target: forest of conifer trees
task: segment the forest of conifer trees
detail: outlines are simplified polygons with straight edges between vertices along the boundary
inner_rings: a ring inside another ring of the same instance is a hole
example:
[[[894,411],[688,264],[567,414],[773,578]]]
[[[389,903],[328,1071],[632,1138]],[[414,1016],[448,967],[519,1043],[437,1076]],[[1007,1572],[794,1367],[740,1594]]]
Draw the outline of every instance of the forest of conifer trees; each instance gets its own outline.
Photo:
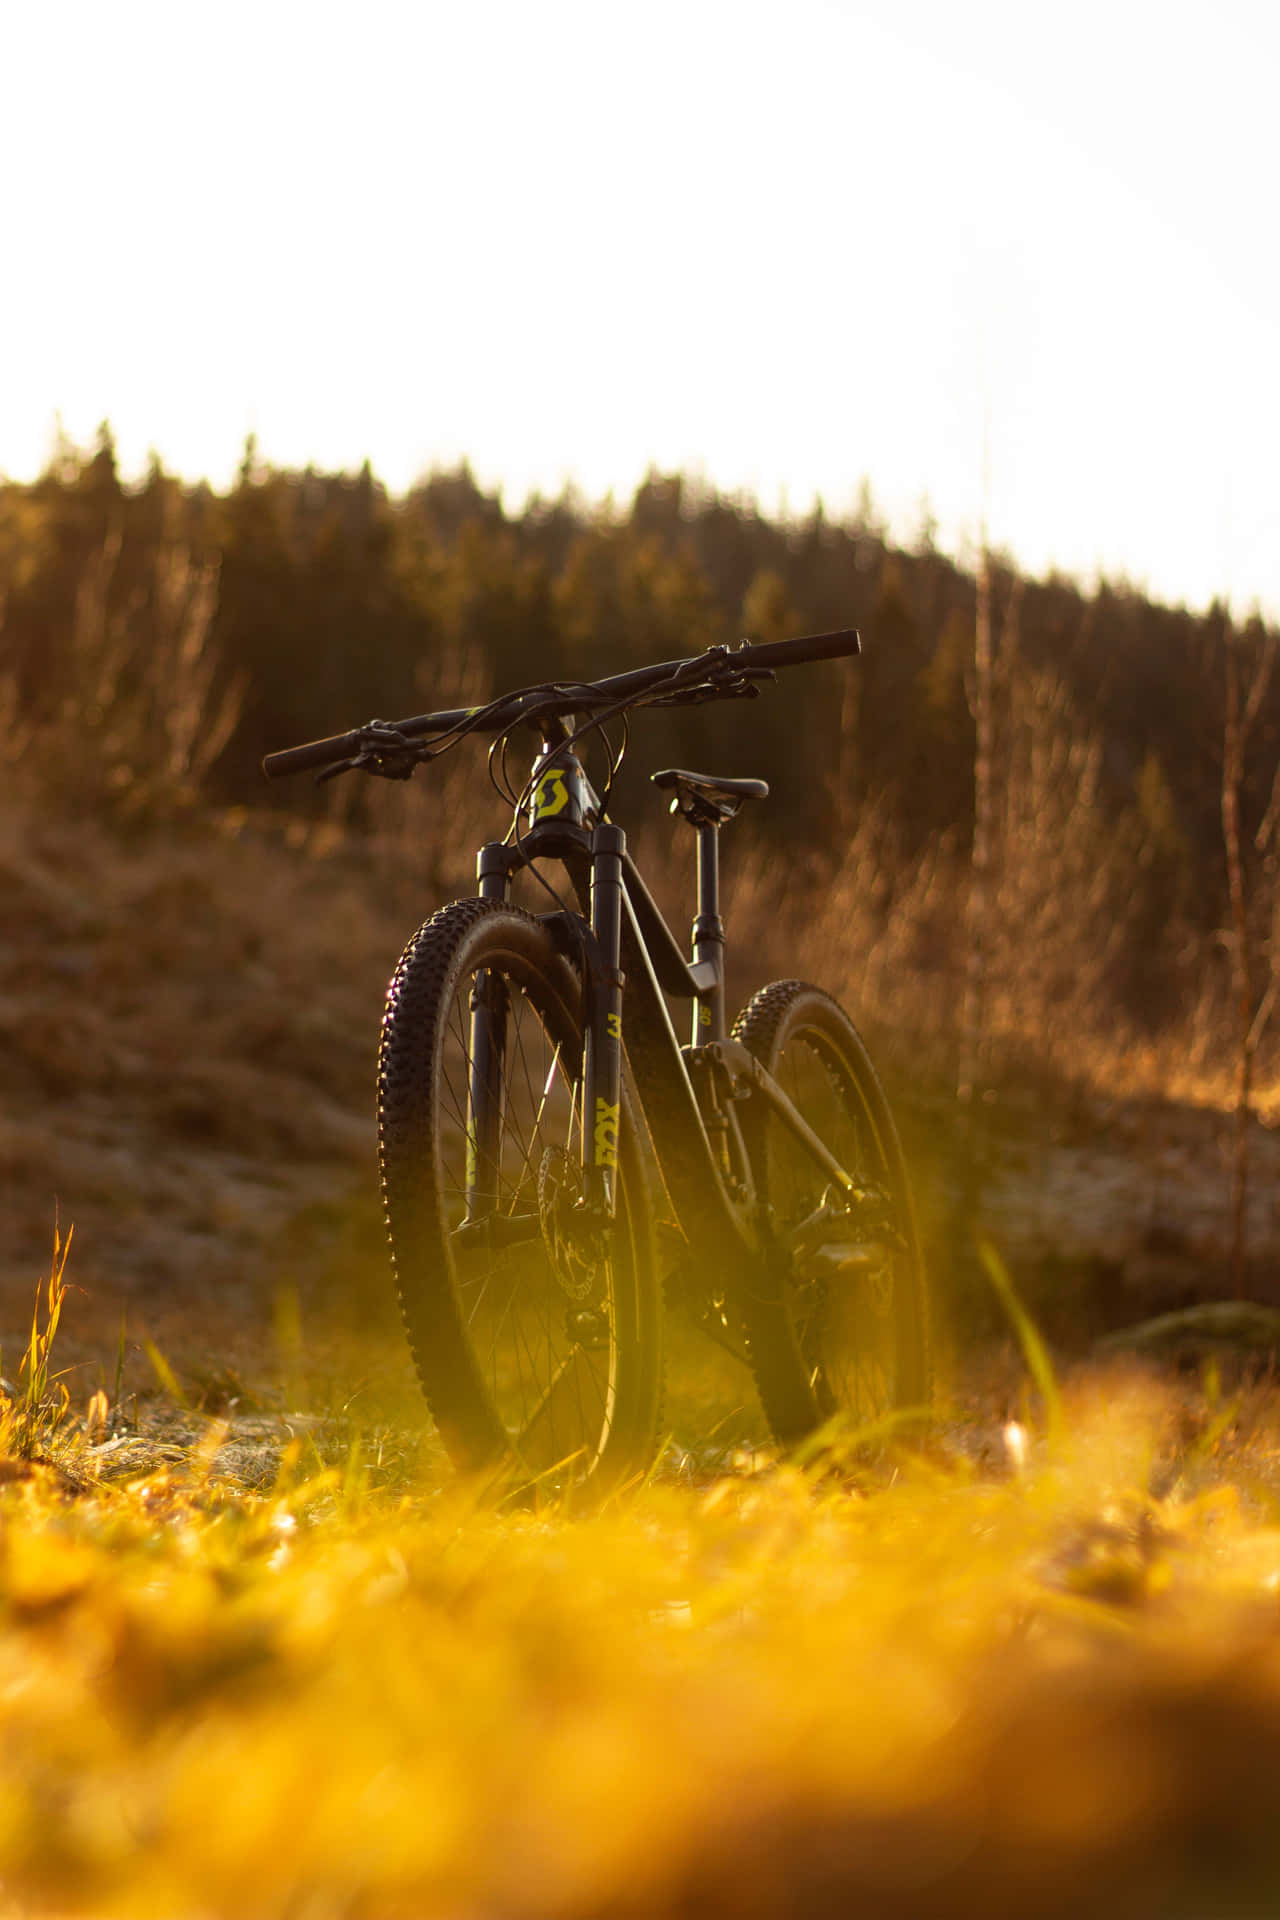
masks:
[[[512,513],[463,468],[432,474],[396,499],[372,475],[275,471],[247,444],[236,482],[224,493],[172,477],[156,458],[141,482],[124,484],[107,426],[90,451],[62,443],[36,482],[0,484],[0,700],[11,779],[51,810],[92,813],[131,833],[191,807],[279,807],[258,771],[263,752],[362,722],[480,698],[536,678],[589,676],[730,641],[858,625],[863,657],[789,676],[757,707],[650,716],[620,782],[620,810],[636,801],[647,769],[670,760],[766,777],[774,798],[743,834],[774,850],[812,844],[808,878],[852,877],[878,919],[912,918],[895,949],[915,969],[945,974],[958,967],[964,867],[973,828],[975,575],[935,549],[927,526],[908,548],[890,540],[866,488],[855,517],[835,522],[818,509],[784,524],[679,476],[650,473],[629,503],[534,499]],[[1220,605],[1201,615],[1157,605],[1124,584],[1025,579],[998,557],[990,563],[998,869],[991,958],[995,1007],[1031,990],[1030,1013],[1088,1002],[1092,1020],[1149,1033],[1184,1017],[1192,1000],[1227,990],[1219,931],[1229,920],[1223,840],[1223,744],[1230,656],[1247,678],[1277,639],[1256,618],[1234,626]],[[1239,778],[1250,938],[1269,967],[1273,855],[1256,842],[1280,751],[1280,686],[1268,688],[1249,736]],[[323,792],[289,791],[290,808],[323,809]]]

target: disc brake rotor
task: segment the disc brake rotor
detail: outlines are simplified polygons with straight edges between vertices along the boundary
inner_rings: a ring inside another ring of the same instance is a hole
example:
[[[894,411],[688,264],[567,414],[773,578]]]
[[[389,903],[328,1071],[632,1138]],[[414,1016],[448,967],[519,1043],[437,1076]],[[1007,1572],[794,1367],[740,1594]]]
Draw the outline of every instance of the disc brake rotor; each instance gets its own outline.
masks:
[[[538,1174],[538,1208],[543,1239],[556,1281],[569,1300],[580,1303],[586,1301],[597,1289],[600,1265],[600,1255],[588,1245],[584,1224],[575,1212],[580,1192],[580,1170],[564,1148],[552,1145],[543,1151]]]

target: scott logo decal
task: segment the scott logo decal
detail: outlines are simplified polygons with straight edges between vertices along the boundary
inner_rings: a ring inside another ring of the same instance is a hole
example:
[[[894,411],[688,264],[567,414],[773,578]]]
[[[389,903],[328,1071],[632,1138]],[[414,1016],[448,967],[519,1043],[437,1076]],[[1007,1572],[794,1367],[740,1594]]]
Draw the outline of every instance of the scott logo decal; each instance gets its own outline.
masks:
[[[533,794],[532,810],[534,820],[554,817],[564,810],[568,803],[569,797],[562,771],[553,767],[546,771],[539,780]]]

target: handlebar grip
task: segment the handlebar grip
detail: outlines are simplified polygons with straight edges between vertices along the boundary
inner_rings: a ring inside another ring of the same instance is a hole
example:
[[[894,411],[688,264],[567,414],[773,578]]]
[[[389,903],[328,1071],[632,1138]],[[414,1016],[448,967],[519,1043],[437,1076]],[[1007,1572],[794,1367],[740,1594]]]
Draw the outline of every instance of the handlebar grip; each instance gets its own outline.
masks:
[[[733,660],[753,667],[780,668],[815,661],[856,656],[861,650],[859,634],[854,628],[772,642],[751,643],[735,648],[732,653]]]
[[[360,748],[360,735],[358,731],[351,731],[344,734],[314,741],[267,754],[262,761],[263,774],[269,779],[279,778],[311,769],[331,765],[355,754]]]

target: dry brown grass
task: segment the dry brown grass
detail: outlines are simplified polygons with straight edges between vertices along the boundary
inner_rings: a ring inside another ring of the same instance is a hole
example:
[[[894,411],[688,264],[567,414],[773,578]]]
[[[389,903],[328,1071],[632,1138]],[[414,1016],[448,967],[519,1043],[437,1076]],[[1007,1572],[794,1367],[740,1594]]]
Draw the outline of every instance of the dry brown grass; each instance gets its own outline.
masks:
[[[308,1473],[296,1442],[266,1489],[245,1488],[218,1423],[117,1479],[112,1441],[34,1466],[0,1446],[0,1885],[20,1913],[642,1916],[825,1914],[1190,1916],[1274,1912],[1280,1744],[1280,1410],[1267,1382],[1224,1396],[1116,1370],[1069,1381],[1051,1432],[1039,1425],[1035,1399],[1008,1376],[947,1407],[928,1453],[841,1475],[767,1467],[683,1484],[660,1478],[601,1515],[493,1514],[467,1488],[419,1479],[413,1493],[378,1493],[358,1446],[338,1468]]]

